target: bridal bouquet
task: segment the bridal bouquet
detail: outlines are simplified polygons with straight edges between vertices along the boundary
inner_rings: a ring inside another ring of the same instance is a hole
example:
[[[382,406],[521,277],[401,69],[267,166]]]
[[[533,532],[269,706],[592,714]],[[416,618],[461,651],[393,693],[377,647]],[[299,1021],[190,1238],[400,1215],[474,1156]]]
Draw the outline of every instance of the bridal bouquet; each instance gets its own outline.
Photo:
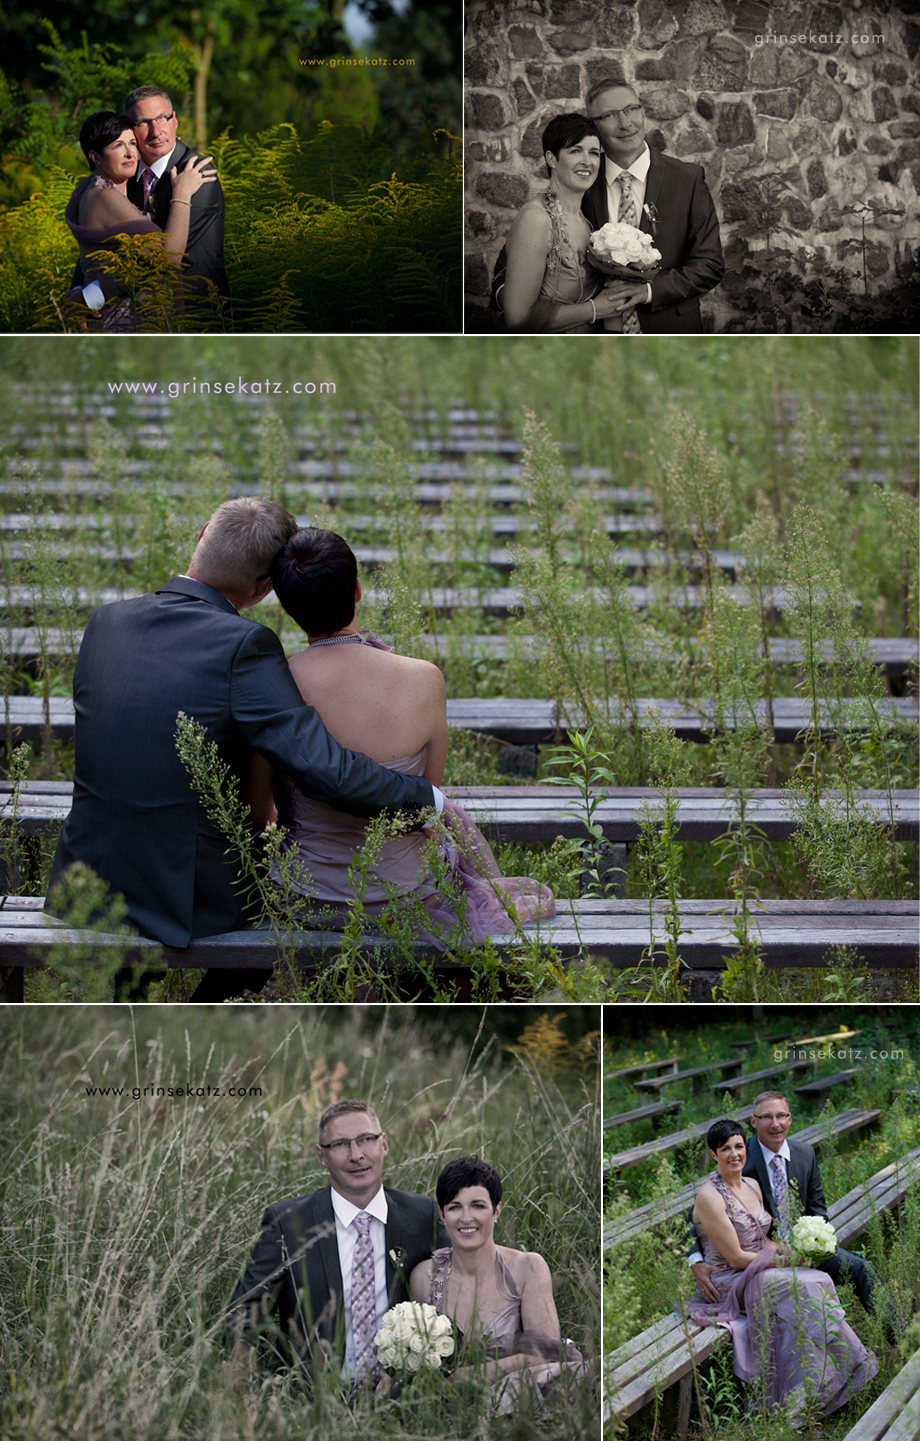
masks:
[[[816,1261],[833,1256],[837,1249],[837,1237],[833,1225],[819,1217],[803,1216],[795,1223],[791,1233],[791,1242],[795,1250],[809,1260]]]
[[[374,1342],[377,1359],[384,1372],[407,1379],[424,1370],[436,1371],[442,1369],[442,1360],[454,1354],[454,1343],[451,1321],[447,1316],[439,1313],[433,1305],[415,1302],[401,1302],[385,1314],[381,1328],[375,1335]]]
[[[627,280],[648,279],[658,271],[662,255],[655,247],[651,236],[635,227],[624,222],[609,222],[592,234],[586,256],[593,266],[606,274]]]

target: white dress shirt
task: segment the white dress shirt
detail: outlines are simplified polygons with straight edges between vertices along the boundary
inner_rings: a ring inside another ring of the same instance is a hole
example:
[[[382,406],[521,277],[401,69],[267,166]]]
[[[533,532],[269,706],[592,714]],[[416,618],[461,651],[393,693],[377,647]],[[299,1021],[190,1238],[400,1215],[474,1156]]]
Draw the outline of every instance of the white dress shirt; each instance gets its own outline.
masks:
[[[176,147],[167,155],[160,157],[148,166],[146,162],[140,159],[134,179],[142,178],[147,169],[152,170],[158,181],[171,164]],[[94,310],[101,310],[105,303],[105,297],[101,287],[97,281],[92,281],[82,289],[83,298],[88,307]]]
[[[382,1186],[370,1202],[359,1208],[331,1187],[331,1198],[335,1217],[337,1245],[343,1286],[346,1338],[346,1347],[342,1375],[344,1379],[355,1375],[355,1359],[351,1315],[351,1291],[354,1254],[358,1238],[358,1228],[353,1224],[356,1217],[363,1212],[371,1217],[370,1232],[375,1264],[375,1293],[376,1329],[380,1328],[384,1315],[389,1308],[386,1281],[386,1225],[388,1206]]]
[[[623,187],[618,178],[625,170],[633,177],[632,192],[635,198],[637,213],[640,219],[645,201],[648,173],[650,165],[650,152],[647,143],[640,154],[630,166],[623,167],[605,155],[605,176],[607,188],[608,219],[614,222],[618,221]],[[647,284],[647,303],[651,303],[652,295],[651,285]]]

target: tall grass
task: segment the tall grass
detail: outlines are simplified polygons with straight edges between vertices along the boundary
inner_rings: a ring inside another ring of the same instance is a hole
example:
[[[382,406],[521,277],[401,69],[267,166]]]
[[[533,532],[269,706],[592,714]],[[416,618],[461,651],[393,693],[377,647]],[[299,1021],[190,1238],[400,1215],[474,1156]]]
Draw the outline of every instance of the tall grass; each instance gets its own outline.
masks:
[[[313,1154],[317,1116],[325,1105],[348,1094],[370,1099],[379,1109],[390,1142],[385,1181],[399,1188],[429,1194],[447,1158],[480,1153],[497,1166],[506,1187],[499,1242],[540,1252],[550,1263],[562,1328],[587,1356],[596,1356],[599,1331],[597,1059],[583,1037],[546,1049],[558,1029],[527,1009],[486,1014],[477,1040],[455,1038],[448,1011],[377,1008],[214,1009],[204,1034],[197,1011],[90,1008],[7,1014],[2,1019],[3,1213],[8,1218],[0,1280],[0,1432],[11,1441],[30,1441],[63,1432],[79,1441],[243,1437],[291,1441],[373,1434],[397,1437],[444,1435],[444,1408],[349,1410],[332,1386],[311,1396],[282,1386],[248,1387],[233,1381],[223,1337],[223,1310],[248,1257],[266,1204],[320,1188],[326,1179]],[[589,1385],[553,1416],[548,1433],[575,1441],[597,1433],[596,1399]],[[507,1424],[491,1420],[485,1400],[447,1407],[451,1435],[507,1436]],[[192,1087],[191,1097],[144,1095],[144,1087]],[[88,1095],[90,1085],[126,1087],[122,1098]]]

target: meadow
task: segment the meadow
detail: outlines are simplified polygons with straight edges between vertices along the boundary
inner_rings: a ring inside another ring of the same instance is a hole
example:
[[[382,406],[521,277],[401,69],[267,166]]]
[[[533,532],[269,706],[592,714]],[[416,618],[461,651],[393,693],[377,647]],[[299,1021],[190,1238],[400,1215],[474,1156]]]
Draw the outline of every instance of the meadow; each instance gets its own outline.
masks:
[[[221,1007],[202,1014],[183,1009],[82,1007],[29,1011],[5,1008],[0,1018],[3,1251],[0,1280],[0,1434],[12,1441],[67,1435],[75,1441],[212,1441],[232,1435],[267,1441],[341,1441],[354,1436],[504,1438],[545,1433],[571,1441],[599,1434],[596,1384],[579,1387],[549,1419],[492,1417],[486,1389],[441,1390],[394,1405],[346,1404],[332,1381],[306,1391],[288,1379],[248,1381],[232,1371],[224,1333],[223,1311],[255,1241],[265,1204],[319,1189],[327,1176],[313,1158],[317,1117],[327,1104],[347,1096],[371,1098],[388,1132],[385,1184],[429,1195],[446,1159],[480,1154],[496,1166],[506,1185],[498,1242],[542,1253],[551,1268],[562,1329],[591,1360],[600,1346],[598,1009],[550,1015],[535,1008]],[[149,1087],[211,1088],[205,1099],[157,1096]],[[103,1087],[123,1088],[120,1096],[100,1094]]]
[[[708,1007],[706,1024],[694,1030],[653,1023],[642,1040],[605,1039],[604,1073],[639,1062],[679,1054],[683,1071],[732,1055],[732,1042],[784,1031],[788,1035],[826,1035],[847,1027],[860,1031],[851,1043],[865,1056],[876,1050],[880,1059],[853,1062],[862,1070],[852,1083],[833,1092],[819,1118],[824,1123],[850,1107],[882,1110],[878,1122],[845,1136],[823,1139],[817,1152],[826,1200],[832,1203],[920,1144],[917,1080],[917,1020],[913,1008],[885,1007],[884,1011],[860,1006],[810,1008],[796,1018],[767,1009],[759,1028],[739,1016],[725,1023]],[[886,1337],[880,1317],[865,1313],[848,1284],[839,1286],[849,1324],[879,1360],[879,1375],[862,1394],[810,1432],[826,1441],[841,1441],[920,1344],[920,1188],[914,1185],[897,1212],[877,1215],[859,1239],[846,1248],[872,1262],[904,1323],[899,1347]],[[687,1259],[686,1218],[684,1214],[605,1251],[604,1346],[608,1353],[661,1318],[694,1289]],[[699,1383],[706,1415],[696,1400],[690,1428],[690,1441],[788,1441],[785,1421],[745,1413],[743,1385],[732,1375],[730,1348],[724,1348],[700,1368]],[[674,1151],[607,1177],[604,1221],[613,1222],[644,1203],[654,1202],[711,1173],[713,1166],[701,1140],[693,1140]],[[664,1118],[661,1134],[715,1119],[737,1109],[728,1097],[690,1096],[687,1082],[667,1089],[668,1096],[685,1096],[678,1120]],[[791,1136],[819,1120],[814,1098],[790,1094],[804,1079],[832,1074],[847,1063],[832,1059],[820,1061],[789,1084]],[[612,1431],[644,1441],[661,1441],[670,1434],[667,1411],[652,1403]],[[641,1103],[627,1080],[604,1083],[604,1116],[615,1116]],[[605,1132],[606,1155],[654,1138],[650,1121]],[[765,1040],[745,1050],[745,1073],[775,1064],[774,1046]],[[752,1100],[755,1088],[749,1085],[743,1099]]]
[[[455,728],[444,783],[489,785],[598,773],[607,788],[649,787],[648,827],[626,858],[626,896],[733,897],[745,916],[741,961],[725,976],[724,999],[857,999],[875,984],[849,948],[811,971],[764,972],[751,917],[760,898],[916,898],[916,843],[869,819],[861,795],[872,789],[887,803],[917,785],[916,723],[903,709],[915,692],[916,659],[886,673],[872,646],[917,636],[916,348],[897,339],[648,340],[640,347],[552,347],[534,339],[188,340],[120,341],[116,351],[76,336],[66,342],[7,340],[0,385],[7,417],[2,544],[7,692],[66,697],[83,617],[100,600],[152,589],[185,567],[194,537],[217,502],[247,490],[275,496],[310,523],[337,530],[357,549],[367,598],[359,617],[400,650],[437,661],[451,697],[549,698],[558,712],[575,705],[591,738],[584,749],[530,752]],[[717,843],[679,839],[667,816],[677,786],[725,786],[743,809],[758,786],[780,789],[797,826],[791,840],[765,840],[754,825],[736,827]],[[497,848],[502,869],[547,881],[561,898],[579,894],[583,864],[579,842]],[[570,998],[603,999],[636,992],[592,963],[588,949],[564,975]],[[689,741],[643,719],[644,698],[680,703],[704,716],[704,737]],[[25,757],[31,776],[69,778],[73,755],[50,729]],[[803,702],[803,726],[794,741],[774,737],[773,707],[785,698]],[[651,997],[680,999],[679,936]],[[275,603],[257,610],[292,652],[304,639]],[[559,994],[559,967],[532,967],[529,994]],[[900,994],[917,994],[909,972]],[[30,881],[42,894],[40,861]]]

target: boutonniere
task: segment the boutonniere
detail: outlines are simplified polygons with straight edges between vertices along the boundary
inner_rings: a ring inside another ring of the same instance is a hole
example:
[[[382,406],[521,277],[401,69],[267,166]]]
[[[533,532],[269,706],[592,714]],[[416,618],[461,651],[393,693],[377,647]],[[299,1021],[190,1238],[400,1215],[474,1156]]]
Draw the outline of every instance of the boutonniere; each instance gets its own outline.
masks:
[[[404,1268],[408,1258],[407,1253],[403,1248],[393,1248],[389,1250],[388,1255],[391,1263],[396,1270],[401,1270]]]
[[[652,204],[647,203],[643,205],[643,212],[649,220],[651,227],[651,232],[653,237],[655,236],[656,226],[658,219],[658,215],[657,208]]]

